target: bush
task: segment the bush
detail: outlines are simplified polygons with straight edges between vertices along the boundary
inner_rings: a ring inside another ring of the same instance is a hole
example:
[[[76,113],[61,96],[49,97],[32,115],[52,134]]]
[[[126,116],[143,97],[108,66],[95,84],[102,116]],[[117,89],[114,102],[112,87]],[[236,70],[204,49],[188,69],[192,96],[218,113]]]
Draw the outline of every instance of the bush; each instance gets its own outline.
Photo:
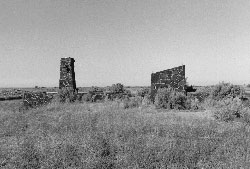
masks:
[[[137,96],[138,97],[130,97],[132,98],[126,97],[123,101],[123,108],[125,109],[130,108],[134,108],[139,107],[142,103],[142,98]]]
[[[174,89],[170,88],[159,88],[155,97],[155,104],[157,108],[174,109],[184,110],[185,109],[190,109],[191,105],[190,100],[188,100],[186,95],[184,93],[175,91]]]
[[[92,99],[92,94],[90,93],[86,93],[88,94],[84,94],[82,98],[82,100],[86,102],[90,102]]]
[[[221,105],[225,103],[223,102],[230,102],[228,101],[235,99],[233,98],[237,98],[240,100],[239,98],[243,98],[244,92],[245,92],[244,89],[237,85],[233,85],[229,83],[226,83],[222,82],[210,88],[206,93],[209,91],[209,96],[206,95],[205,99],[202,102],[202,106],[207,109],[212,109],[220,107],[224,107]],[[247,102],[245,102],[244,105],[247,105]],[[224,111],[222,110],[217,110],[220,111]],[[241,104],[243,103],[242,101]]]
[[[127,95],[123,93],[110,93],[108,94],[107,95],[106,101],[107,100],[121,100],[125,99],[125,98]]]
[[[120,83],[116,83],[118,84],[114,84],[110,87],[109,88],[108,90],[113,93],[123,93],[124,91],[124,86]]]
[[[245,107],[244,106],[242,102],[239,98],[230,98],[222,100],[218,102],[213,112],[215,118],[221,121],[226,121],[226,122],[235,120],[236,118],[240,118],[244,117],[247,112],[248,110],[249,112],[249,108]]]
[[[171,92],[170,99],[170,104],[172,109],[184,110],[185,109],[190,109],[190,105],[189,105],[190,103],[185,94],[181,92],[177,92],[173,91],[175,92]]]
[[[247,87],[250,88],[250,84],[248,84]]]
[[[225,83],[223,82],[219,84],[215,86],[214,86],[210,94],[210,97],[215,100],[221,100],[225,98],[230,98],[241,97],[243,94],[244,93],[244,89],[237,85],[233,85],[229,83]]]
[[[205,99],[203,103],[202,101],[202,106],[206,109],[211,109],[215,107],[217,105],[218,101],[215,100],[209,97]]]
[[[144,97],[150,95],[151,90],[148,88],[141,88],[143,89],[139,89],[137,92],[137,96]]]
[[[200,87],[195,91],[197,92],[192,93],[188,93],[188,95],[193,97],[197,98],[199,102],[204,102],[209,96],[212,90],[212,87],[206,86],[202,87]]]
[[[171,92],[171,89],[169,88],[159,88],[157,92],[155,97],[155,101],[154,104],[155,104],[157,108],[161,108],[170,109],[170,105],[169,100]]]
[[[142,100],[142,104],[143,106],[147,106],[151,104],[151,100],[150,95],[145,95],[147,96],[144,96]]]
[[[107,88],[107,89],[104,93],[104,95],[108,96],[104,99],[107,100],[123,99],[125,99],[125,97],[131,97],[132,95],[130,90],[125,90],[123,85],[119,83],[115,84],[111,85],[113,86]]]
[[[204,108],[199,100],[200,99],[194,98],[192,98],[188,97],[188,102],[190,106],[190,109],[193,110],[199,110],[204,109]]]
[[[76,99],[78,101],[82,101],[83,95],[81,94],[77,94]]]
[[[130,90],[124,90],[124,94],[129,97],[132,97],[132,94]]]

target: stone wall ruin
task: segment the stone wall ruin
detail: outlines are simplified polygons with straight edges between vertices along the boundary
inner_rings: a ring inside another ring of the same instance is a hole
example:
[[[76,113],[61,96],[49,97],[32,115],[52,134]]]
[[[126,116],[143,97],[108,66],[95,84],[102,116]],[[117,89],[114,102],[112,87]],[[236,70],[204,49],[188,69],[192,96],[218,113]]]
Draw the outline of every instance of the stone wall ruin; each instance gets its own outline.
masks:
[[[180,66],[176,67],[169,69],[154,73],[151,74],[151,98],[154,102],[154,99],[158,89],[161,88],[168,87],[166,88],[171,87],[180,92],[185,92],[186,81],[185,76],[185,65]]]

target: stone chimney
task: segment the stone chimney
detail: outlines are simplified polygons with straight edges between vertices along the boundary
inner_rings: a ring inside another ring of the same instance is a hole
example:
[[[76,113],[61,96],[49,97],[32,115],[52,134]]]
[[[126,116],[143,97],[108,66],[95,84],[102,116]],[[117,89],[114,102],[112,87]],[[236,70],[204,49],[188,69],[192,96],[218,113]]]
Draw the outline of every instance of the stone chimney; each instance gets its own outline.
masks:
[[[75,74],[74,69],[74,62],[75,62],[74,58],[67,57],[69,58],[61,58],[60,69],[60,76],[59,85],[59,89],[65,88],[66,87],[74,90],[75,92],[76,88]]]

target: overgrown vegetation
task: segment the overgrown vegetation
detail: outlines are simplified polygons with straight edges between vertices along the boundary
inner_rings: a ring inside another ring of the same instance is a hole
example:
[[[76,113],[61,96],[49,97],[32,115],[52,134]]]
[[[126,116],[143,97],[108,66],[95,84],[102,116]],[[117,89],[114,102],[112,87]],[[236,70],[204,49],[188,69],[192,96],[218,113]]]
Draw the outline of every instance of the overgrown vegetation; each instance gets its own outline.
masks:
[[[186,95],[182,92],[175,91],[173,88],[159,88],[155,97],[155,104],[157,108],[174,109],[182,110],[189,109],[191,108],[191,104],[188,99]]]
[[[198,89],[195,93],[202,93],[206,96],[200,99],[193,95],[185,95],[172,89],[159,89],[156,96],[154,106],[151,102],[149,93],[146,88],[141,90],[133,97],[124,94],[123,85],[113,86],[112,93],[123,93],[122,98],[108,99],[100,103],[77,101],[78,100],[71,91],[64,90],[59,94],[59,98],[50,104],[34,109],[30,109],[23,112],[17,111],[20,104],[13,101],[0,105],[0,168],[18,168],[22,169],[31,168],[79,168],[94,169],[105,168],[109,169],[116,168],[193,168],[205,169],[230,168],[250,168],[250,107],[242,100],[243,89],[230,84],[221,83],[213,87]],[[189,112],[183,117],[179,115],[180,111],[165,111],[165,109],[188,110],[210,110],[204,114],[211,112],[210,118],[192,116],[188,116]],[[98,89],[93,88],[96,94]]]
[[[215,118],[221,121],[226,121],[224,122],[233,121],[237,119],[245,119],[245,121],[248,115],[249,111],[249,107],[245,103],[248,101],[243,101],[243,97],[245,92],[243,88],[239,86],[230,84],[231,83],[223,83],[223,82],[217,85],[216,85],[211,88],[209,96],[208,96],[203,104],[207,109],[211,109],[213,113]]]
[[[221,100],[217,102],[216,106],[213,111],[214,113],[215,118],[222,121],[226,121],[226,122],[235,120],[236,118],[240,119],[247,120],[248,113],[250,113],[250,111],[249,107],[244,106],[244,105],[240,99],[238,98],[230,98],[222,100]]]
[[[120,99],[124,99],[128,97],[131,97],[131,93],[130,91],[125,89],[124,87],[125,86],[119,83],[116,84],[114,84],[110,87],[107,87],[107,91],[106,89],[105,94],[109,100]]]
[[[237,85],[233,85],[229,83],[222,82],[214,86],[208,87],[200,87],[196,92],[188,94],[186,97],[182,92],[178,92],[171,88],[162,88],[158,89],[155,99],[154,105],[158,108],[168,109],[189,110],[210,110],[215,118],[220,121],[224,121],[226,122],[238,120],[243,121],[249,121],[250,103],[248,99],[244,97],[245,92],[243,88]]]
[[[131,109],[125,109],[122,105],[117,102],[110,102],[101,104],[91,103],[54,103],[38,109],[31,109],[25,113],[11,112],[5,113],[1,111],[0,118],[0,162],[1,168],[82,168],[90,169],[103,168],[217,168],[248,168],[250,157],[249,144],[250,140],[248,127],[243,123],[238,124],[220,123],[212,119],[194,118],[188,118],[176,116],[176,112],[160,113],[150,107],[142,109],[135,108]]]
[[[142,104],[142,100],[143,98],[139,96],[135,96],[137,97],[127,97],[124,99],[123,100],[123,105],[124,109],[131,108],[137,108],[141,106]]]
[[[219,100],[226,99],[224,98],[229,98],[242,97],[243,93],[244,95],[244,91],[240,86],[236,85],[233,85],[229,83],[225,83],[223,82],[219,84],[215,86],[214,86],[210,94],[210,97],[213,99],[218,101]]]
[[[85,94],[83,97],[83,100],[86,102],[96,102],[98,100],[100,101],[104,99],[104,95],[102,94],[104,90],[104,88],[96,87],[93,86],[88,92],[86,96]]]
[[[103,102],[104,101],[108,101],[118,99],[123,99],[127,97],[131,97],[131,93],[129,90],[125,90],[123,85],[119,83],[115,84],[114,84],[111,86],[101,88],[99,87],[93,87],[89,90],[87,94],[83,96],[83,100],[86,102],[95,102],[99,101]]]
[[[200,87],[195,91],[197,92],[192,93],[188,93],[189,96],[194,97],[197,99],[198,99],[198,101],[202,103],[203,102],[206,100],[212,91],[213,89],[213,87],[207,86],[203,86],[205,87]]]
[[[142,98],[149,96],[150,96],[151,92],[149,88],[143,88],[137,91],[137,96],[144,97]]]

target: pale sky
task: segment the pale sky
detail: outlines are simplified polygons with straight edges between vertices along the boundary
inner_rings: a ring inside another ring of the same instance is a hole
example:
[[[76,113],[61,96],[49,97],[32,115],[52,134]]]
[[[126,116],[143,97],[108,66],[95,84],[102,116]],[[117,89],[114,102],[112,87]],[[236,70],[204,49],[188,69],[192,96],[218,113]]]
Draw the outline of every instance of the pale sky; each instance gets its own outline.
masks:
[[[186,76],[190,85],[207,85],[216,84],[222,81],[238,84],[250,83],[250,0],[244,0],[0,0],[0,87],[31,87],[38,86],[53,87],[59,85],[59,75],[60,57],[71,57],[75,59],[76,83],[78,87],[89,86],[106,86],[115,83],[121,83],[127,86],[142,85],[150,85],[151,73],[186,64]]]

